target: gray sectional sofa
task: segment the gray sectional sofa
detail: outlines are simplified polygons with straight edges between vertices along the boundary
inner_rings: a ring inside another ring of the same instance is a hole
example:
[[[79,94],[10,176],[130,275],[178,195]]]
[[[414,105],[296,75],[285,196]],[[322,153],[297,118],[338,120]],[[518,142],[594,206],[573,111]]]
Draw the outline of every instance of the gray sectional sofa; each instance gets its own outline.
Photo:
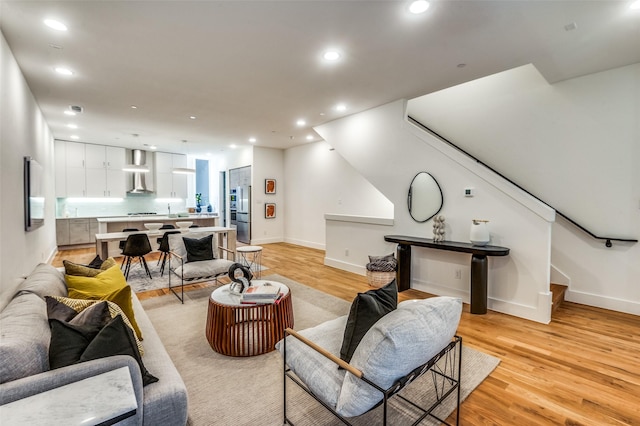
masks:
[[[50,335],[45,296],[67,296],[67,291],[63,273],[50,265],[40,264],[18,287],[11,301],[0,313],[0,405],[125,366],[129,368],[138,405],[137,414],[118,424],[127,425],[147,425],[151,426],[186,425],[188,410],[186,386],[165,349],[158,335],[137,298],[133,295],[133,304],[136,320],[143,334],[144,353],[142,360],[147,370],[160,380],[143,387],[139,366],[133,357],[121,355],[85,362],[53,370],[49,369],[48,354]]]

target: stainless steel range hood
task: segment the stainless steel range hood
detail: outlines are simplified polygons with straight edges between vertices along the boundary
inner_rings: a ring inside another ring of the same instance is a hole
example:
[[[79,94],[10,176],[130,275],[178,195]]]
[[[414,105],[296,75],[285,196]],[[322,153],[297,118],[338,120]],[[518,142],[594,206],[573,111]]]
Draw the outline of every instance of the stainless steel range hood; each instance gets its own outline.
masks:
[[[146,166],[146,152],[135,148],[132,152],[132,164],[124,169],[132,170],[132,180],[131,189],[126,192],[129,194],[149,194],[154,192],[147,188],[145,179],[145,175],[149,170]],[[140,171],[144,169],[147,171]]]

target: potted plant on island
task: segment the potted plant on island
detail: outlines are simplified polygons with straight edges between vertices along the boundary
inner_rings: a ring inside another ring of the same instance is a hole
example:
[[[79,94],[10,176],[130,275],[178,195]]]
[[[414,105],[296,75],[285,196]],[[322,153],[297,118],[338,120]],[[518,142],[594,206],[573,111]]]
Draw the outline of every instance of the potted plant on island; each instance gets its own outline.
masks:
[[[196,212],[199,213],[200,213],[202,209],[201,205],[202,199],[202,195],[201,193],[197,193],[195,194],[196,204]]]

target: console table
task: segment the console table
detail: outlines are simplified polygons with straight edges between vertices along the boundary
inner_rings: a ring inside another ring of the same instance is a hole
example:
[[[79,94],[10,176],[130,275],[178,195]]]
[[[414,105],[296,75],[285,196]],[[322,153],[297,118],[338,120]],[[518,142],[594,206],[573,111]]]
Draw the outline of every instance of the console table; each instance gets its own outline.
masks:
[[[442,250],[466,253],[472,254],[471,263],[470,302],[472,314],[485,314],[487,310],[487,285],[488,265],[487,256],[505,256],[509,254],[510,248],[489,245],[485,246],[478,246],[468,243],[452,241],[434,242],[432,239],[398,235],[388,235],[383,238],[388,242],[397,243],[397,255],[398,263],[397,282],[399,291],[409,290],[411,281],[411,246],[416,246]]]

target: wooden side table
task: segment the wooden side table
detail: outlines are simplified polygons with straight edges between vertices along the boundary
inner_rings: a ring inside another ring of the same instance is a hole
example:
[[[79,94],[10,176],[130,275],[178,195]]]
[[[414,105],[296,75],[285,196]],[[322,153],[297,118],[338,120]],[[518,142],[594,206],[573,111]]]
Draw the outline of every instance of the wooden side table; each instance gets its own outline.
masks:
[[[293,309],[290,291],[286,285],[277,282],[269,281],[273,285],[279,285],[283,296],[277,303],[269,304],[241,304],[239,295],[229,292],[230,285],[225,285],[213,291],[209,300],[206,328],[206,336],[213,350],[224,355],[242,357],[260,355],[274,350],[276,343],[285,337],[285,329],[294,327]],[[252,280],[252,286],[263,285],[268,281],[258,280]]]

